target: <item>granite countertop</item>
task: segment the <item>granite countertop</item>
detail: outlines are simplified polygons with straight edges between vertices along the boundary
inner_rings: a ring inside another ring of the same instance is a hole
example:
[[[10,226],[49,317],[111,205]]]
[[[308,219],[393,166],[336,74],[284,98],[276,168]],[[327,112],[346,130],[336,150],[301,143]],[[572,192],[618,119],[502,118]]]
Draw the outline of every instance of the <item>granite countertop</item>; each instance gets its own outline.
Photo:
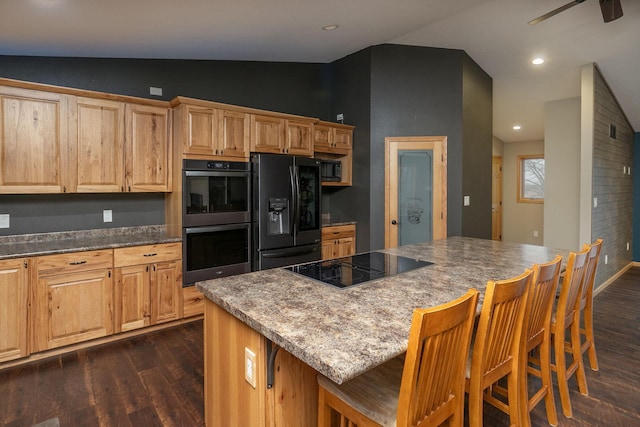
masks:
[[[166,231],[166,226],[141,226],[139,227],[129,227],[78,231],[43,233],[0,237],[0,260],[20,257],[48,255],[81,251],[104,249],[152,244],[176,242],[181,241],[181,237],[170,236]]]
[[[280,268],[200,282],[195,285],[209,299],[285,350],[337,383],[342,383],[406,351],[412,313],[415,308],[434,306],[461,296],[472,286],[483,293],[488,279],[498,280],[513,277],[520,274],[534,263],[548,262],[560,253],[565,259],[569,252],[532,245],[511,244],[488,240],[458,237],[381,251],[435,263],[429,266],[344,289],[336,288]]]

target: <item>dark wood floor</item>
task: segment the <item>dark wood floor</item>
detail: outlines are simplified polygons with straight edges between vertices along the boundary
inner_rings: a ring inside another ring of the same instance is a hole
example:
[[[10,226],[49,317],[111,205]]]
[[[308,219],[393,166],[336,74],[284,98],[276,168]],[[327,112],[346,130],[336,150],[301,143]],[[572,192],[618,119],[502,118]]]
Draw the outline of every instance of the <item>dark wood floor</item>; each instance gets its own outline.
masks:
[[[204,414],[203,403],[203,355],[202,322],[198,321],[174,328],[91,349],[79,351],[23,366],[0,371],[0,426],[22,427],[57,418],[61,427],[78,426],[202,426]],[[556,398],[560,426],[629,426],[640,425],[640,311],[640,268],[633,268],[596,297],[594,302],[597,346],[600,368],[597,373],[587,369],[589,396],[578,394],[576,382],[571,383],[574,419],[567,419],[562,415],[556,388]],[[495,426],[508,425],[507,417],[485,404],[485,425]],[[532,413],[533,426],[547,426],[544,405],[540,404]]]

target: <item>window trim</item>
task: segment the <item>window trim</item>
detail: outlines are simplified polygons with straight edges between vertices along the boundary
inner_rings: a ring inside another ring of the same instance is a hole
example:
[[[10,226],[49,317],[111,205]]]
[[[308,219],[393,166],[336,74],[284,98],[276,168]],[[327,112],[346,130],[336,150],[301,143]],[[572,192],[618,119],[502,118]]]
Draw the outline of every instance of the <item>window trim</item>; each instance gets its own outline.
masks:
[[[528,155],[517,155],[517,203],[531,203],[544,204],[544,197],[540,198],[529,198],[523,197],[523,168],[525,160],[536,159],[540,159],[544,160],[544,154],[532,154]]]

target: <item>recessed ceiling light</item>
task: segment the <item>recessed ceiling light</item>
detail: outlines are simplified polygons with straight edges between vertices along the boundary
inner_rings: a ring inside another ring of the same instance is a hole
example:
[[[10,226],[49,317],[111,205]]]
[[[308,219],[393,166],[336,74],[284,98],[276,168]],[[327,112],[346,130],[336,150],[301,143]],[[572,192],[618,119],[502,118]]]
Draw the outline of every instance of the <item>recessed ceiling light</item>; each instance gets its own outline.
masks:
[[[513,128],[513,130],[520,130],[521,128],[521,126],[519,125],[514,125]]]
[[[530,62],[535,65],[540,65],[544,63],[545,61],[544,59],[540,57],[536,57]]]
[[[331,24],[333,25],[328,25],[321,28],[326,31],[331,31],[336,29],[340,26],[337,24]]]

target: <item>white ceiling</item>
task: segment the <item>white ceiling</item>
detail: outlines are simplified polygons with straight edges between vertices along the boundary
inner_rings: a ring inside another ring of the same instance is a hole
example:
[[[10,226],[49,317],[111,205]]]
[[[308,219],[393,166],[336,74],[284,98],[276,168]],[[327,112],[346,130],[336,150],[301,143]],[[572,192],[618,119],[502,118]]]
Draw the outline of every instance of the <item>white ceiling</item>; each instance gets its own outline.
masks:
[[[21,55],[183,59],[252,60],[307,62],[331,62],[371,45],[393,43],[465,50],[494,80],[494,135],[506,142],[543,139],[543,102],[580,96],[580,66],[594,62],[599,66],[635,130],[640,129],[640,0],[622,0],[623,17],[608,24],[603,23],[598,0],[588,0],[538,25],[527,25],[528,21],[571,0],[153,0],[1,0],[0,5],[0,55]],[[529,61],[539,54],[548,60],[543,66],[533,67]],[[338,23],[339,29],[323,32],[322,26]],[[514,123],[523,126],[517,133],[511,129]]]

